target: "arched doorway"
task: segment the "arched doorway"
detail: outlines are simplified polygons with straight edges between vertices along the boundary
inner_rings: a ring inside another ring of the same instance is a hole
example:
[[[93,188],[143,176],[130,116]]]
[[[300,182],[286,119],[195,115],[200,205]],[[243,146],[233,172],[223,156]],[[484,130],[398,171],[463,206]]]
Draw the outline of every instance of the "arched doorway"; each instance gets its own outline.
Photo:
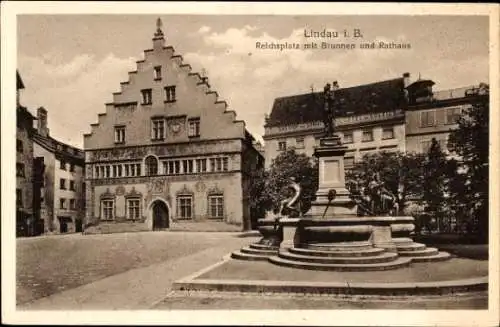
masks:
[[[169,215],[168,208],[164,202],[162,201],[155,201],[152,205],[152,212],[153,230],[160,230],[164,229],[169,228]]]

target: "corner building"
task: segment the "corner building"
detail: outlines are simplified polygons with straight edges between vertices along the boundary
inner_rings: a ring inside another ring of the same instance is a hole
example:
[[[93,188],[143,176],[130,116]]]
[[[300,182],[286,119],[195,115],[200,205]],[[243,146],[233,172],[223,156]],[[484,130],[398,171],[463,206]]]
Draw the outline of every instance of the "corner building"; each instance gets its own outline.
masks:
[[[184,64],[182,56],[175,54],[172,46],[165,46],[164,32],[158,27],[153,39],[153,48],[144,51],[144,60],[137,61],[137,70],[129,73],[129,80],[121,83],[121,91],[113,94],[113,102],[106,104],[106,112],[98,115],[98,122],[91,125],[91,133],[84,135],[86,178],[86,225],[101,225],[120,224],[125,228],[148,230],[165,229],[184,222],[214,221],[241,226],[243,230],[250,228],[250,210],[248,198],[249,176],[251,170],[263,167],[263,158],[253,145],[254,139],[246,129],[243,121],[236,120],[236,113],[227,109],[227,102],[218,100],[218,94],[209,87],[208,78],[193,72],[189,64]]]

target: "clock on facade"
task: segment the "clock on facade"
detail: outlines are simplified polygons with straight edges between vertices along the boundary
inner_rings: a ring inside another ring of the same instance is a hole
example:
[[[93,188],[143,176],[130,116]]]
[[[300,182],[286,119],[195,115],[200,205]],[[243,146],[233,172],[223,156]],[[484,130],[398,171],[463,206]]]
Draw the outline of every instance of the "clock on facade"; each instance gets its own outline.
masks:
[[[179,132],[181,128],[181,124],[178,122],[176,122],[171,125],[171,129],[173,133],[177,133]]]

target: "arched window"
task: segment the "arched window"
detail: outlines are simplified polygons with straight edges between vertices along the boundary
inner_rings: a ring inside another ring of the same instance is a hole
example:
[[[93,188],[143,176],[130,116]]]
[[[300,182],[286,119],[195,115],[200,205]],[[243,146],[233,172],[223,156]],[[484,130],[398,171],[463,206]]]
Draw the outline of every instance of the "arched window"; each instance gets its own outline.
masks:
[[[158,163],[157,159],[153,156],[148,156],[145,160],[146,171],[146,175],[150,175],[149,176],[158,174]]]

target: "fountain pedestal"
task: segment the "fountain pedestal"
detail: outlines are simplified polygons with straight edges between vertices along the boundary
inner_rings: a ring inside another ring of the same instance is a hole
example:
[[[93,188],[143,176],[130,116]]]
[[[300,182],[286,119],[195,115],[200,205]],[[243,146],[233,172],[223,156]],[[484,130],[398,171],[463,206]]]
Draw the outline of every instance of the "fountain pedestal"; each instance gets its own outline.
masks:
[[[342,145],[339,136],[335,136],[327,137],[320,139],[320,146],[315,149],[314,156],[318,157],[319,173],[319,186],[316,195],[316,199],[312,204],[308,216],[315,218],[338,216],[357,216],[357,204],[349,197],[349,191],[346,189],[345,182],[344,157],[347,147]],[[334,189],[335,195],[333,201],[329,202],[329,192]]]

